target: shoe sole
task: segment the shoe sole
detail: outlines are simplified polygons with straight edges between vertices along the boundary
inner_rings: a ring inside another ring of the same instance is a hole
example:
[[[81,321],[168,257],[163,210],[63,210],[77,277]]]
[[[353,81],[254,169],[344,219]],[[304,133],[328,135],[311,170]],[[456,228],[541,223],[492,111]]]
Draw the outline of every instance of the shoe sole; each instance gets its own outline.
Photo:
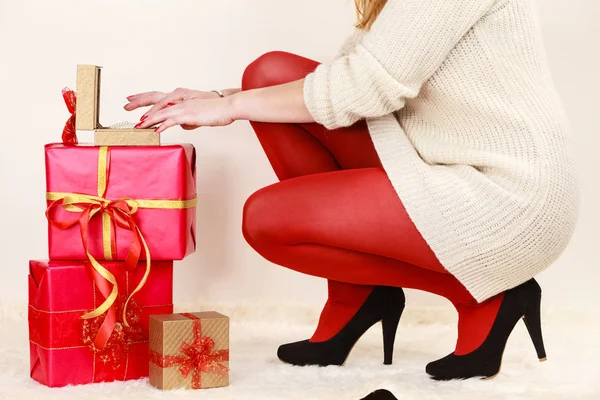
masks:
[[[301,367],[306,366],[316,366],[321,367],[334,366],[341,367],[345,366],[346,363],[349,356],[360,339],[360,337],[359,337],[352,346],[347,356],[342,364],[340,365],[331,364],[326,366],[322,366],[317,364],[307,364],[302,366],[290,363],[285,361],[278,357],[279,361],[287,365],[297,366]],[[373,327],[379,323],[383,324],[382,319],[371,326],[368,330],[372,329]],[[382,364],[385,365],[392,365],[390,364]]]
[[[504,355],[508,341],[507,339],[507,341],[502,352],[500,366],[498,372],[491,376],[487,377],[479,377],[480,380],[491,380],[497,377],[501,372],[503,363]],[[429,375],[432,379],[440,381],[447,381],[456,380],[459,378],[455,379],[449,379],[445,380],[441,379],[436,379],[433,375]],[[547,361],[547,357],[543,357],[545,358],[539,359],[539,362],[543,362]],[[520,319],[524,320],[525,316],[523,315]],[[476,378],[476,376],[469,378],[465,378],[468,379]]]

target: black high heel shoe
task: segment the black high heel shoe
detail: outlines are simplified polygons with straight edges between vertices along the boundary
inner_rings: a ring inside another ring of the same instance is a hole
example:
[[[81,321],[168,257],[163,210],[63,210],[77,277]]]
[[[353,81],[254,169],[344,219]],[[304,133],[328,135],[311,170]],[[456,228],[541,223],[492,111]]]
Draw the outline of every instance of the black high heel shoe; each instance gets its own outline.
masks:
[[[398,400],[391,392],[385,389],[378,389],[362,399],[360,400]]]
[[[496,318],[488,336],[481,346],[471,353],[459,356],[451,354],[439,360],[429,363],[426,368],[426,372],[434,379],[439,380],[466,379],[474,377],[491,378],[496,376],[500,371],[502,358],[508,338],[518,321],[523,318],[535,348],[540,361],[546,361],[546,354],[542,337],[540,311],[541,305],[541,288],[535,280],[531,280],[506,292]]]
[[[332,338],[323,342],[310,342],[306,340],[280,346],[277,353],[278,358],[285,363],[301,366],[312,365],[324,366],[333,365],[343,365],[347,357],[357,341],[371,326],[380,321],[382,322],[384,357],[384,364],[388,365],[392,363],[394,342],[398,324],[404,308],[405,300],[404,291],[400,288],[377,286],[373,290],[364,303],[349,322]]]

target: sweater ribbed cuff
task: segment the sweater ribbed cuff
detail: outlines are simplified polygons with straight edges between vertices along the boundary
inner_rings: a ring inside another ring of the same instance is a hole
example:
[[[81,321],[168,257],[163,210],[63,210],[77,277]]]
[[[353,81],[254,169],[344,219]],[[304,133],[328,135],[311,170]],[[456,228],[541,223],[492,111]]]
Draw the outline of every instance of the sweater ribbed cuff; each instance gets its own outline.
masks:
[[[327,98],[328,84],[325,71],[323,71],[324,65],[319,65],[316,70],[305,77],[303,91],[305,105],[316,122],[324,126],[328,129],[333,129],[338,128],[331,112],[330,111],[330,104]]]

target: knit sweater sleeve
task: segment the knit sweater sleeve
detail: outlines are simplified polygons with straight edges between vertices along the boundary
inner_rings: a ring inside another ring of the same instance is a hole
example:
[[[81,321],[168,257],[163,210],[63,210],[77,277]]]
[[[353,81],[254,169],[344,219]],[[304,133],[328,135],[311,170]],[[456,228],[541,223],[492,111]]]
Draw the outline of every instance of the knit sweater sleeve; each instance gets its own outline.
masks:
[[[313,73],[307,75],[304,85],[304,101],[315,121],[330,129],[351,125],[360,119],[380,117],[400,109],[404,106],[406,99],[416,97],[422,85],[440,66],[457,43],[498,0],[389,0],[371,28],[348,54],[338,58],[331,63],[319,65]]]

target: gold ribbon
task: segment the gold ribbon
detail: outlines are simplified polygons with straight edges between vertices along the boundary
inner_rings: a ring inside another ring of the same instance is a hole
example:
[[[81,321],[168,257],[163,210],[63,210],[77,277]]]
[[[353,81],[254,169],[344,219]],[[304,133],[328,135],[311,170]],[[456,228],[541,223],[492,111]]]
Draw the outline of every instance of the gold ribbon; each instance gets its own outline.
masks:
[[[165,200],[123,199],[131,206],[137,206],[137,208],[156,209],[185,209],[195,207],[197,203],[197,198],[186,200]],[[100,197],[82,194],[73,193],[51,192],[46,192],[46,200],[53,201],[63,199],[69,196],[76,196],[80,199],[86,199],[98,201],[100,203],[109,203],[110,201]],[[82,211],[79,207],[76,211]]]

